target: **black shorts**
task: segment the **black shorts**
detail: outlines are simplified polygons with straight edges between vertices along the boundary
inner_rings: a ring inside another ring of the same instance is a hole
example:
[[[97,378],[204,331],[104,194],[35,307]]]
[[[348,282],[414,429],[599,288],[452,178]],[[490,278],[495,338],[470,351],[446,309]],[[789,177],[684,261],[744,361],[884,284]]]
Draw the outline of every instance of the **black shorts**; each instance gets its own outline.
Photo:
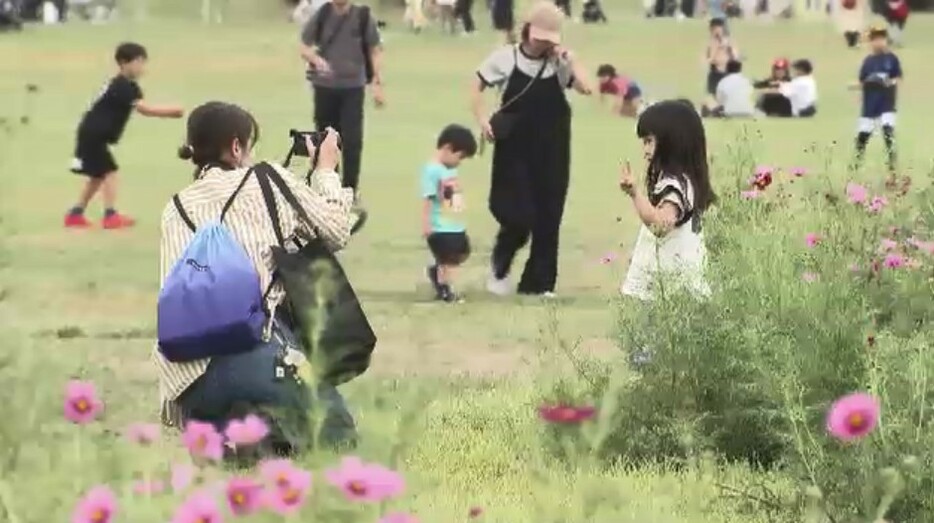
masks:
[[[437,263],[443,265],[459,265],[465,262],[469,257],[471,251],[469,239],[465,232],[435,232],[428,236],[427,241],[429,248]]]
[[[711,95],[716,95],[716,90],[719,83],[726,75],[726,73],[719,71],[715,68],[711,67],[708,73],[707,78],[707,93]]]
[[[94,178],[100,178],[119,169],[111,152],[107,141],[96,136],[79,133],[73,163],[71,168],[72,172]]]
[[[632,81],[628,87],[627,91],[622,100],[629,102],[637,98],[641,98],[642,92],[640,86]]]

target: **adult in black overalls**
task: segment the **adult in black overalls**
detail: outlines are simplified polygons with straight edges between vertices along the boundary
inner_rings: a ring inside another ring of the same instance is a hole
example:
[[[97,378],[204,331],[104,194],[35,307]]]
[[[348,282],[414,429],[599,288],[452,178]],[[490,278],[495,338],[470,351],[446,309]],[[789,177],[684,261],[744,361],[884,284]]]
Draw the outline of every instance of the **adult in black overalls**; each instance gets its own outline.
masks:
[[[557,274],[559,233],[569,182],[570,159],[571,113],[564,91],[572,87],[580,93],[589,95],[588,76],[576,63],[572,54],[559,46],[564,14],[551,2],[541,2],[533,7],[522,30],[521,43],[495,51],[481,66],[473,91],[473,109],[487,139],[494,141],[492,177],[489,208],[500,226],[492,256],[492,274],[487,288],[495,294],[504,295],[512,290],[507,278],[516,252],[531,239],[531,251],[518,287],[520,294],[553,295]],[[489,118],[483,106],[483,90],[493,86],[504,86],[500,108]]]

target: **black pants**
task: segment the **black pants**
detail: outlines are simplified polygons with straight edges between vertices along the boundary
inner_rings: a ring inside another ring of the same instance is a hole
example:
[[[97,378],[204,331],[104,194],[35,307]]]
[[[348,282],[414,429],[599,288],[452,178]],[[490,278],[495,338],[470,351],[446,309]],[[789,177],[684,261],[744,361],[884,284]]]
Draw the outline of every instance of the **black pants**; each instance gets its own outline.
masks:
[[[314,118],[316,126],[319,131],[331,126],[341,134],[342,164],[341,169],[343,182],[343,186],[358,190],[363,142],[364,109],[365,91],[364,87],[354,88],[331,88],[314,86]]]
[[[555,0],[556,6],[560,8],[564,13],[566,17],[571,17],[571,0]]]
[[[470,33],[474,32],[476,28],[472,15],[473,0],[457,0],[455,8],[455,16],[461,20],[463,24],[465,32]]]

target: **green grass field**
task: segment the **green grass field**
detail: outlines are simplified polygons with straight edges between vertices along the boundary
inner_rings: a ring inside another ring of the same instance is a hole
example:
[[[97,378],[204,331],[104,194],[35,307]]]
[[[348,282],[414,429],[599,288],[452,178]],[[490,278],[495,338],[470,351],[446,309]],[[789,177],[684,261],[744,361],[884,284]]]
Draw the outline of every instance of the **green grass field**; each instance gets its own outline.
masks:
[[[448,122],[470,123],[466,88],[478,63],[499,41],[489,30],[472,39],[403,33],[393,12],[385,35],[387,108],[379,112],[368,107],[362,188],[372,219],[341,256],[380,339],[370,374],[345,387],[366,438],[360,454],[380,460],[401,440],[399,466],[409,478],[411,495],[399,504],[429,522],[464,521],[470,506],[482,506],[489,522],[753,522],[761,518],[720,496],[711,479],[699,471],[581,469],[570,472],[556,464],[541,463],[540,426],[534,412],[544,387],[572,371],[558,341],[578,344],[583,355],[621,360],[616,333],[617,291],[638,224],[616,184],[619,161],[641,156],[632,121],[614,117],[595,101],[570,94],[575,114],[572,179],[562,236],[558,300],[551,306],[534,299],[492,299],[483,292],[494,225],[486,210],[489,155],[468,162],[461,170],[468,205],[467,220],[476,252],[460,276],[467,304],[446,307],[432,303],[421,278],[428,254],[419,233],[418,169],[430,153],[437,132]],[[1,358],[34,371],[2,389],[13,392],[21,419],[1,422],[40,429],[41,437],[22,433],[20,465],[0,475],[0,499],[6,497],[9,521],[24,523],[63,521],[81,489],[110,476],[60,449],[53,453],[45,443],[70,431],[57,418],[60,385],[73,376],[96,382],[108,403],[104,429],[115,431],[132,421],[157,419],[157,386],[149,356],[155,331],[160,213],[170,196],[190,182],[191,168],[174,156],[184,137],[184,123],[134,117],[116,153],[123,177],[119,208],[139,219],[135,230],[116,232],[63,230],[61,216],[72,205],[81,180],[68,172],[76,124],[87,103],[113,70],[112,49],[119,40],[138,40],[150,49],[150,69],[142,84],[147,100],[183,103],[188,108],[212,99],[236,102],[254,112],[263,130],[256,157],[280,159],[288,148],[287,129],[311,127],[311,103],[297,51],[297,28],[280,21],[236,19],[223,26],[203,26],[195,22],[156,18],[147,21],[30,29],[21,35],[0,34],[0,115],[12,125],[0,138],[3,267],[0,291]],[[850,153],[858,109],[858,95],[845,88],[855,75],[864,52],[847,49],[829,22],[736,22],[733,30],[751,76],[765,75],[774,56],[812,59],[820,88],[819,115],[811,121],[708,122],[707,130],[716,186],[726,188],[741,183],[721,169],[745,142],[757,163],[808,167],[823,176],[840,176],[824,162],[842,163]],[[612,8],[613,22],[605,27],[570,26],[566,42],[591,69],[607,61],[642,83],[650,98],[702,97],[704,21],[645,20]],[[914,16],[901,57],[907,80],[899,92],[898,148],[905,171],[928,169],[932,158],[927,124],[934,114],[926,93],[934,76],[926,58],[934,52],[934,17]],[[400,412],[415,409],[422,414],[412,430],[393,432]],[[613,511],[588,513],[591,496],[613,498]],[[882,177],[882,141],[873,141],[867,157]],[[41,89],[27,108],[25,85],[33,83]],[[608,266],[599,262],[606,253],[617,253],[620,261]],[[140,507],[136,521],[161,521]],[[742,467],[727,469],[727,475],[750,476]],[[486,13],[477,5],[481,28],[488,25]]]

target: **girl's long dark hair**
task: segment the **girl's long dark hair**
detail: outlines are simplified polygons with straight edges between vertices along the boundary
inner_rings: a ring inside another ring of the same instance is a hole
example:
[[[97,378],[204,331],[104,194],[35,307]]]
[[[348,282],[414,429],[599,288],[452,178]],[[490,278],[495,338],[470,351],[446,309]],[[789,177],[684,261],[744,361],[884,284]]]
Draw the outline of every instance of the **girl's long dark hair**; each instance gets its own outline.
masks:
[[[181,159],[190,161],[196,165],[195,178],[205,169],[212,166],[217,166],[227,169],[234,168],[223,161],[223,156],[235,139],[239,141],[242,147],[251,149],[259,139],[259,127],[254,117],[244,109],[234,104],[216,101],[212,101],[199,106],[190,113],[187,123],[187,142],[179,149],[178,154]]]
[[[693,186],[694,198],[693,207],[697,213],[701,213],[714,203],[717,199],[710,182],[707,156],[705,131],[701,119],[693,107],[678,100],[668,100],[649,106],[640,116],[637,126],[637,134],[641,139],[652,135],[655,140],[655,153],[647,169],[646,181],[648,194],[652,194],[655,186],[662,175],[679,176],[686,176]]]

